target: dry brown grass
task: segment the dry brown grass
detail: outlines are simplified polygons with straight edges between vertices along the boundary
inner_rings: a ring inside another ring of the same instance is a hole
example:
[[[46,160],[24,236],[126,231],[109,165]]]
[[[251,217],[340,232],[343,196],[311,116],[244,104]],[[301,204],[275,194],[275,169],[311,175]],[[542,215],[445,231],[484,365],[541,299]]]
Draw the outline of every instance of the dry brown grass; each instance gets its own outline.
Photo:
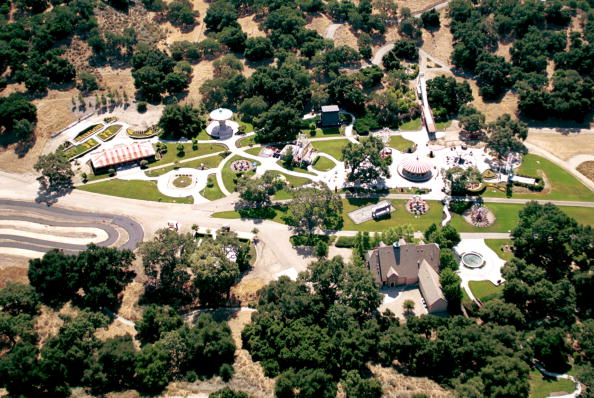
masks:
[[[471,88],[474,99],[470,104],[486,115],[486,122],[490,122],[505,114],[516,115],[518,110],[518,97],[510,91],[507,92],[499,102],[485,102],[479,94],[479,89],[475,81],[470,79],[464,79],[458,76],[455,78],[459,81],[467,81]]]
[[[42,304],[40,315],[35,320],[35,327],[39,335],[39,340],[38,344],[41,348],[48,338],[57,335],[59,328],[65,323],[60,317],[60,315],[73,317],[77,315],[79,311],[69,303],[66,303],[58,312]]]
[[[323,37],[325,33],[327,28],[332,22],[326,15],[322,14],[320,14],[311,19],[307,25],[305,26],[307,29],[311,29],[316,31],[317,33]]]
[[[428,7],[435,5],[440,1],[437,0],[403,0],[396,2],[398,3],[399,13],[402,8],[408,7],[412,13],[418,12],[424,10]]]
[[[385,36],[386,43],[392,43],[402,38],[399,33],[398,31],[398,27],[396,26],[392,26],[387,29]],[[381,43],[380,47],[383,45]]]
[[[142,317],[142,310],[138,304],[139,299],[144,292],[144,288],[143,284],[137,281],[133,281],[133,282],[127,285],[123,292],[123,297],[121,305],[118,314],[123,317],[129,320],[134,321],[139,321]]]
[[[45,147],[50,135],[65,127],[71,123],[76,119],[71,111],[71,97],[77,95],[78,91],[74,88],[62,91],[56,90],[49,90],[47,96],[41,99],[36,99],[31,102],[37,107],[37,116],[38,120],[35,132],[35,141],[33,146],[24,154],[19,154],[15,151],[17,147],[16,143],[5,147],[0,147],[0,170],[15,173],[27,173],[32,171],[33,165],[37,159],[44,151]],[[23,85],[10,85],[2,92],[3,97],[13,92],[25,92]]]
[[[238,23],[241,25],[242,29],[246,34],[248,38],[257,37],[264,37],[266,36],[265,32],[261,30],[257,23],[254,19],[255,15],[243,17],[238,19]]]
[[[429,31],[425,29],[422,29],[422,36],[423,42],[422,49],[432,56],[448,64],[449,64],[450,56],[453,50],[452,42],[453,38],[450,32],[450,24],[451,20],[447,17],[447,13],[445,9],[439,10],[441,24],[439,29],[435,31]]]
[[[7,282],[19,282],[25,284],[29,283],[28,279],[27,272],[28,259],[24,257],[18,256],[11,256],[2,254],[2,266],[0,269],[0,288],[3,288]]]
[[[378,365],[369,365],[370,369],[374,375],[380,382],[383,387],[383,398],[409,398],[416,394],[424,394],[430,398],[453,398],[453,394],[446,390],[430,379],[413,377],[403,375],[390,368],[385,368]]]
[[[503,57],[509,62],[511,62],[511,58],[510,51],[512,44],[511,42],[507,43],[501,43],[501,41],[498,45],[497,52],[496,50],[495,54]]]
[[[118,336],[123,336],[128,334],[134,337],[137,333],[134,327],[125,324],[115,319],[107,328],[100,328],[96,330],[95,335],[99,340],[104,341],[111,338]],[[139,344],[137,341],[136,344],[139,348]]]
[[[594,155],[594,147],[592,144],[594,137],[593,135],[577,134],[566,135],[559,133],[539,133],[531,130],[526,141],[543,149],[564,160],[568,160],[577,155]]]
[[[96,71],[100,77],[99,82],[101,87],[105,88],[108,91],[115,91],[126,92],[130,98],[133,98],[135,93],[134,80],[132,76],[131,69],[114,69],[110,67],[104,67],[96,69]]]
[[[576,170],[588,178],[592,181],[594,181],[594,161],[586,161],[577,166]]]
[[[267,284],[261,279],[250,279],[248,280],[242,280],[236,285],[231,288],[231,296],[238,300],[241,305],[247,305],[251,302],[254,302],[257,298],[257,291],[263,287]]]
[[[189,86],[189,95],[185,98],[184,103],[193,103],[197,104],[201,99],[201,95],[199,89],[205,81],[212,78],[214,69],[212,65],[213,61],[202,61],[197,64],[192,66],[193,71],[192,80]]]
[[[358,51],[359,47],[358,48],[357,38],[353,32],[349,29],[347,25],[343,25],[338,28],[335,34],[334,39],[335,46],[348,46]]]

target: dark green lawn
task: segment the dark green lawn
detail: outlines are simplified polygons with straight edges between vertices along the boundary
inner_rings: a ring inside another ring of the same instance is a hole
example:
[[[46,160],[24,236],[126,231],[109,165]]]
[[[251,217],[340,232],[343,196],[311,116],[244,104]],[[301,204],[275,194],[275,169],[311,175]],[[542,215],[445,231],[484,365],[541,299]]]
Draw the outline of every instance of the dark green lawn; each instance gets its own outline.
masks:
[[[155,181],[126,180],[115,179],[77,187],[80,190],[108,195],[134,199],[146,200],[173,203],[185,203],[189,204],[193,203],[193,197],[179,198],[174,198],[163,195],[158,189]]]
[[[209,200],[216,200],[224,197],[225,196],[221,190],[216,179],[215,173],[208,176],[207,185],[200,193],[203,197]]]
[[[199,144],[196,150],[192,149],[192,143],[181,144],[184,146],[184,151],[182,156],[178,156],[177,148],[178,144],[172,143],[167,144],[168,151],[162,158],[150,164],[151,167],[183,160],[218,152],[224,151],[228,148],[225,145],[217,143],[205,143]]]
[[[342,152],[342,148],[347,145],[349,141],[346,139],[336,139],[338,140],[318,141],[313,141],[312,144],[315,149],[320,152],[324,152],[332,156],[339,161],[343,161]]]
[[[486,280],[484,281],[469,281],[469,287],[474,296],[478,299],[484,302],[500,297],[503,289],[503,285],[496,286],[491,282]]]

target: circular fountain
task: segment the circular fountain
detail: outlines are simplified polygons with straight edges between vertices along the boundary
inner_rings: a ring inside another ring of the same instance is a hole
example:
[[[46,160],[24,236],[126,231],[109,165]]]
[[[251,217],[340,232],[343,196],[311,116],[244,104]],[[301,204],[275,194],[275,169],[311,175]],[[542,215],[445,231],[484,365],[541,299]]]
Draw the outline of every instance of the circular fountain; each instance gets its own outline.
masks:
[[[485,262],[481,254],[480,254],[476,252],[467,252],[462,255],[462,262],[465,267],[473,269],[482,267],[483,266]]]

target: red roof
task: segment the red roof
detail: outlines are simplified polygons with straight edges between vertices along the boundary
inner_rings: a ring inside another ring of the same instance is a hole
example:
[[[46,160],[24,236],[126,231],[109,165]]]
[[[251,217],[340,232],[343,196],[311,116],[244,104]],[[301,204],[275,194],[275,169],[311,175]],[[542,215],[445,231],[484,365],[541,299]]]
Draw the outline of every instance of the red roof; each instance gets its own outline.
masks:
[[[134,143],[126,145],[124,144],[115,146],[93,155],[91,160],[94,168],[97,169],[121,164],[153,156],[156,154],[153,145],[148,142],[143,142],[141,143]]]

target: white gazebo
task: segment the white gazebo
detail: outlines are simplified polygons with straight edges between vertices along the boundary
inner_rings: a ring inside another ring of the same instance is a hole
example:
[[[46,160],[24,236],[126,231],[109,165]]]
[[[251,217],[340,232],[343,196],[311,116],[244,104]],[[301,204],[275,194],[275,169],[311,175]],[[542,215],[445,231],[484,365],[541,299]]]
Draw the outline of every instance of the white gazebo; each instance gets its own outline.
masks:
[[[212,121],[207,127],[206,130],[208,134],[216,138],[226,139],[232,136],[238,131],[239,127],[238,123],[231,120],[233,113],[231,110],[224,108],[219,108],[210,112],[209,116]]]

